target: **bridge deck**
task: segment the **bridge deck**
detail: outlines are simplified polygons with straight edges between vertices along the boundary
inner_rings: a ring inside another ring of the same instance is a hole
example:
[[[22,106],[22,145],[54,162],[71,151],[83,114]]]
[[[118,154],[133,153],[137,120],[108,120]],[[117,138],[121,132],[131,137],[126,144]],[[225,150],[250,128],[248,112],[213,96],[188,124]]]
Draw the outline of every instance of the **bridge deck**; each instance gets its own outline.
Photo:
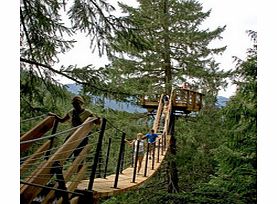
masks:
[[[130,189],[139,187],[142,184],[148,179],[152,177],[156,171],[160,166],[164,158],[167,151],[167,149],[166,148],[163,155],[159,154],[159,162],[157,162],[157,150],[156,148],[155,154],[154,169],[152,169],[152,160],[148,160],[147,172],[146,177],[144,175],[146,156],[145,154],[141,167],[140,174],[136,174],[136,176],[135,183],[132,182],[133,178],[133,172],[134,168],[132,167],[127,168],[123,170],[122,174],[119,175],[118,183],[117,188],[114,188],[114,186],[115,174],[108,176],[104,179],[105,178],[95,178],[93,186],[94,196],[94,198],[106,197],[111,196],[130,190]],[[82,181],[77,187],[77,189],[82,190],[83,190],[87,189],[89,182],[89,180],[82,180]],[[167,139],[169,141],[170,136],[168,136]]]
[[[133,182],[133,167],[129,167],[123,170],[122,174],[119,174],[117,185],[115,185],[115,174],[107,176],[106,178],[95,178],[95,171],[91,171],[93,186],[89,185],[90,180],[86,176],[88,172],[87,165],[83,165],[81,169],[77,169],[79,163],[85,160],[88,155],[88,150],[91,146],[86,146],[77,158],[73,161],[71,166],[62,172],[57,172],[62,169],[65,162],[77,147],[82,139],[87,138],[88,134],[97,124],[98,118],[89,118],[79,127],[77,127],[66,142],[56,148],[52,148],[46,151],[52,153],[46,158],[43,153],[44,147],[37,150],[36,154],[42,155],[43,162],[32,156],[22,163],[21,168],[27,171],[32,162],[38,162],[33,171],[27,173],[29,175],[22,175],[24,180],[21,182],[20,197],[22,203],[31,204],[34,199],[39,198],[41,193],[43,197],[43,204],[47,204],[52,200],[56,199],[55,192],[61,191],[58,185],[66,183],[67,187],[65,188],[67,193],[76,194],[80,191],[82,193],[78,196],[71,196],[70,203],[74,203],[83,202],[83,199],[95,199],[112,196],[138,187],[155,174],[165,158],[170,141],[170,132],[171,116],[173,116],[173,112],[184,108],[184,111],[197,111],[201,109],[202,95],[189,90],[178,91],[172,90],[167,107],[166,109],[163,102],[163,93],[159,100],[155,100],[143,98],[142,105],[157,109],[155,120],[153,123],[153,130],[157,133],[163,133],[167,138],[161,137],[162,141],[157,143],[166,145],[161,154],[162,148],[160,148],[159,158],[159,162],[157,162],[158,151],[157,147],[155,152],[154,169],[152,164],[153,160],[148,160],[146,177],[145,174],[145,164],[146,156],[144,156],[140,174],[136,174],[135,182]],[[46,121],[52,122],[43,133],[48,131],[52,128],[52,135],[55,135],[57,123],[49,115],[48,119],[38,126],[31,132],[27,132],[29,139],[36,139],[28,141],[21,140],[21,151],[26,151],[31,145],[27,147],[24,143],[33,143],[39,140],[48,138],[40,138],[34,136],[35,131],[39,130],[44,128]],[[53,177],[53,173],[60,182],[56,182],[51,191],[43,192],[42,189],[50,189],[47,185]],[[124,143],[122,142],[113,147],[120,147],[121,156],[124,156],[123,151]],[[63,194],[57,203],[62,203],[64,199],[68,200],[67,194]],[[98,140],[102,142],[94,143],[102,145],[103,137],[107,134],[99,134]],[[97,153],[99,153],[100,145],[95,147],[95,158],[99,157]],[[104,133],[106,120],[104,117],[102,123]],[[97,166],[98,161],[94,161],[93,167]],[[125,138],[124,131],[121,140]],[[49,149],[48,141],[45,144]],[[62,174],[63,178],[57,178]],[[88,188],[92,189],[92,192],[87,190]],[[111,144],[105,143],[106,147]],[[50,172],[54,169],[56,172]],[[74,181],[70,180],[74,177]],[[120,165],[116,167],[121,168]],[[24,145],[26,146],[24,150]]]

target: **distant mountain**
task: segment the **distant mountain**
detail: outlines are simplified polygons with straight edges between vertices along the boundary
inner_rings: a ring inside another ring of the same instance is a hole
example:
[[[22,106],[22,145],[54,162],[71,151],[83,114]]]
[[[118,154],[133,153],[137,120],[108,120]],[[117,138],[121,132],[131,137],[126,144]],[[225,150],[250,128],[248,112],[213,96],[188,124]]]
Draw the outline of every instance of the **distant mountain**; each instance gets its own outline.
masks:
[[[69,92],[73,93],[74,94],[79,94],[80,89],[81,91],[82,86],[78,84],[66,84],[65,86]]]
[[[220,108],[225,107],[227,102],[229,101],[229,98],[227,98],[222,96],[218,96],[217,99],[216,106]]]
[[[105,98],[104,101],[104,107],[107,108],[114,109],[112,110],[124,111],[132,113],[136,112],[140,113],[147,112],[147,109],[141,108],[141,106],[133,104],[129,102],[122,102],[111,99]],[[74,94],[78,95],[80,91],[82,87],[82,86],[77,84],[67,84],[65,85],[68,91]],[[98,101],[103,99],[97,96],[93,96],[91,100],[92,104],[96,104],[100,102]]]
[[[129,102],[121,102],[114,100],[106,98],[104,100],[104,107],[107,108],[114,109],[112,110],[124,111],[132,113],[136,112],[140,113],[147,112],[147,110],[143,108],[142,108],[138,105],[133,104]],[[74,94],[79,94],[80,91],[82,86],[77,84],[67,84],[65,85],[68,91]],[[216,106],[220,108],[224,107],[228,101],[229,99],[225,97],[221,96],[218,96],[217,99]],[[91,101],[93,104],[97,104],[100,99],[101,101],[100,97],[94,96],[93,96],[91,100]]]
[[[145,109],[138,105],[133,104],[129,102],[119,102],[115,100],[105,98],[104,100],[104,104],[105,108],[110,108],[114,110],[130,112],[131,113],[136,113],[134,112],[140,113],[147,112],[147,109]]]

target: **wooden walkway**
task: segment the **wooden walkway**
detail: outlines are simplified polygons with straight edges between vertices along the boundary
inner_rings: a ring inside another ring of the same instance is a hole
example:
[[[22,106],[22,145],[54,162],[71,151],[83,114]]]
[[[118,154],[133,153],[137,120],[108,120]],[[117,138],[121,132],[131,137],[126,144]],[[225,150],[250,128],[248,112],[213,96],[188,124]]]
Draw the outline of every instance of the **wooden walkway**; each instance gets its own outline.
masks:
[[[94,193],[93,197],[96,198],[113,196],[118,194],[138,187],[144,183],[147,180],[153,176],[162,163],[166,155],[167,150],[166,148],[163,155],[159,154],[159,162],[157,162],[157,156],[158,154],[157,147],[155,153],[154,169],[152,169],[152,160],[148,160],[147,172],[146,177],[144,175],[146,156],[145,154],[141,167],[140,174],[136,174],[136,176],[135,183],[132,182],[133,178],[133,174],[134,168],[132,167],[127,168],[123,170],[122,174],[119,175],[118,183],[117,188],[112,187],[114,186],[115,174],[108,176],[104,179],[105,178],[95,178],[94,180],[93,189]],[[79,185],[78,183],[77,189],[82,190],[86,190],[89,183],[89,180],[82,180],[82,181]],[[170,139],[170,135],[168,135],[167,138],[167,143]]]
[[[142,164],[140,174],[136,174],[134,183],[134,167],[129,167],[123,170],[119,175],[118,170],[122,167],[121,160],[124,154],[124,145],[125,133],[123,132],[120,142],[113,149],[119,150],[119,157],[116,168],[117,170],[115,174],[110,175],[105,178],[95,178],[95,171],[98,163],[98,159],[94,159],[94,162],[90,171],[91,178],[87,178],[88,166],[84,163],[81,169],[77,168],[81,162],[85,160],[91,147],[88,145],[84,148],[78,157],[74,160],[69,168],[63,170],[64,163],[78,146],[81,140],[83,140],[99,122],[99,118],[89,118],[79,127],[76,128],[67,141],[57,148],[51,148],[53,143],[58,124],[53,116],[49,116],[36,126],[22,136],[20,139],[21,152],[25,152],[35,143],[39,140],[45,141],[35,152],[34,154],[29,156],[22,160],[21,169],[22,181],[21,179],[20,198],[22,204],[31,204],[34,199],[38,198],[42,190],[48,189],[49,191],[44,195],[42,204],[51,203],[56,197],[55,192],[63,193],[57,203],[70,202],[71,204],[80,203],[88,203],[81,200],[85,199],[97,201],[100,198],[113,196],[139,187],[143,184],[155,174],[161,165],[165,158],[170,144],[171,137],[170,132],[171,116],[173,117],[174,111],[184,109],[185,112],[198,111],[201,109],[202,99],[202,94],[186,90],[172,90],[169,98],[169,102],[166,106],[163,101],[163,94],[158,98],[154,100],[144,100],[142,105],[149,109],[156,109],[155,115],[156,115],[153,125],[154,132],[158,134],[166,134],[166,137],[161,137],[160,145],[164,145],[164,148],[155,148],[154,165],[153,167],[153,158],[147,162],[147,169],[145,169],[147,159],[145,154]],[[98,141],[95,147],[94,158],[100,158],[99,156],[103,141],[106,124],[106,119],[102,117],[100,131],[98,137]],[[55,175],[57,182],[54,183],[54,187],[48,187],[47,184],[54,179]],[[51,131],[51,138],[43,137],[44,133]],[[38,165],[31,171],[28,170],[35,162]],[[45,154],[52,152],[47,158]],[[57,133],[60,135],[66,131]],[[74,182],[70,179],[74,177]],[[159,154],[159,162],[157,160]]]

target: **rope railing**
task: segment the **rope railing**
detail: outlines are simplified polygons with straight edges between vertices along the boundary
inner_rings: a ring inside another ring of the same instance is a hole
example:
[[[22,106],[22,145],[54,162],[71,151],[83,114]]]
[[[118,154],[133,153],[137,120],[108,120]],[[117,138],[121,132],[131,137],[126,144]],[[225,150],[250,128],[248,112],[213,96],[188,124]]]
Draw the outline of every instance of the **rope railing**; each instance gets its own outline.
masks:
[[[68,130],[66,130],[62,132],[57,133],[53,135],[47,136],[49,137],[44,137],[39,139],[28,141],[30,142],[39,141],[43,139],[48,139],[54,137],[58,135],[61,135],[65,133],[71,132],[73,130],[79,128],[77,127],[73,128],[72,128]],[[41,152],[42,154],[45,153],[50,150],[51,151],[57,150],[60,147],[54,147],[56,148],[52,148],[46,151]],[[111,124],[113,123],[108,123],[112,126],[118,131],[124,132],[122,131],[118,128],[117,128],[113,125]],[[72,151],[70,150],[66,151],[63,151],[58,154],[63,154],[69,151]],[[24,160],[28,158],[30,156],[26,156],[26,157],[21,158],[21,160]],[[117,138],[119,139],[118,137],[113,141],[117,140]],[[45,157],[46,156],[41,157],[44,159]],[[74,141],[70,143],[76,142],[77,141]],[[63,161],[64,160],[59,160],[59,161]],[[104,162],[100,163],[103,164],[104,164]],[[32,164],[33,166],[34,164],[34,163]],[[78,139],[81,140],[83,139]],[[57,160],[52,160],[55,161]],[[95,132],[94,134],[96,134]],[[63,159],[65,160],[67,159]],[[29,165],[31,166],[31,164]]]
[[[116,130],[122,133],[123,133],[125,132],[117,127],[115,127],[115,125],[111,122],[108,120],[107,119],[107,123]]]

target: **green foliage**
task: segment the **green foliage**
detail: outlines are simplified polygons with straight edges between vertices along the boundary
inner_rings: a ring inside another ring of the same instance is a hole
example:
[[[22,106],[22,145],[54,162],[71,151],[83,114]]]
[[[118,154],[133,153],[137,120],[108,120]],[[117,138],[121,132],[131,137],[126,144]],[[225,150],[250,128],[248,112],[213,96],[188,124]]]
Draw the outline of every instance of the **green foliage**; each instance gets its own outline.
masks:
[[[21,69],[28,70],[29,76],[29,81],[34,81],[36,77],[40,77],[43,81],[49,85],[52,83],[58,84],[55,78],[55,74],[66,77],[78,83],[86,85],[93,91],[109,91],[104,82],[105,78],[105,71],[101,71],[101,67],[96,69],[89,65],[80,68],[72,65],[66,68],[62,66],[59,70],[51,67],[54,63],[59,62],[58,55],[62,53],[64,54],[72,48],[76,42],[73,37],[80,32],[85,32],[90,39],[93,50],[97,48],[101,56],[109,46],[108,40],[112,38],[113,31],[117,26],[123,27],[116,17],[110,14],[115,10],[110,4],[102,0],[97,0],[88,1],[82,0],[72,1],[50,0],[24,0],[20,2],[20,43],[21,47],[20,51]],[[26,93],[29,92],[29,96],[28,100],[37,100],[34,95],[36,90],[33,83],[28,83],[28,86],[24,89]],[[55,96],[55,91],[52,86],[44,86],[50,94]],[[27,85],[22,83],[22,86]]]
[[[213,74],[208,66],[213,54],[218,54],[224,51],[225,47],[214,49],[208,48],[209,43],[216,38],[220,38],[220,34],[224,31],[225,27],[219,27],[212,31],[200,29],[201,24],[210,14],[210,12],[203,12],[201,4],[195,1],[158,0],[160,1],[140,1],[139,7],[135,8],[122,4],[120,6],[127,15],[121,18],[130,28],[128,31],[129,35],[125,35],[126,30],[117,30],[115,39],[111,44],[113,49],[110,55],[112,61],[112,65],[109,70],[111,76],[111,83],[117,85],[122,89],[130,91],[128,87],[135,87],[139,86],[142,92],[149,93],[155,91],[159,93],[169,89],[170,90],[172,85],[182,82],[189,77],[195,78],[195,83],[202,83],[201,79],[209,73]],[[141,39],[140,50],[135,42],[131,43],[129,39]],[[217,76],[223,77],[220,72]]]
[[[226,137],[226,141],[215,150],[215,158],[218,163],[218,169],[215,175],[209,182],[205,188],[210,190],[215,189],[221,189],[225,192],[235,195],[237,200],[236,203],[256,203],[257,181],[257,146],[256,148],[257,136],[257,95],[256,91],[257,85],[256,77],[257,69],[256,40],[256,33],[252,32],[254,39],[254,47],[249,50],[246,61],[239,61],[235,74],[236,79],[235,81],[239,86],[236,95],[231,100],[223,111],[224,121],[224,136]]]
[[[177,121],[176,126],[177,150],[177,163],[179,174],[179,185],[181,189],[187,192],[191,192],[196,189],[201,183],[208,182],[210,178],[215,172],[216,163],[214,159],[214,150],[222,143],[224,139],[222,136],[222,125],[221,116],[217,110],[211,110],[200,115],[195,118],[189,118],[185,120],[181,118]]]
[[[103,202],[104,204],[125,203],[198,203],[238,203],[240,204],[257,202],[257,173],[256,124],[257,120],[256,115],[257,102],[256,95],[256,54],[255,50],[256,45],[254,43],[254,49],[250,49],[248,53],[248,58],[244,61],[240,61],[234,73],[235,78],[234,82],[240,85],[236,95],[230,100],[225,108],[221,110],[216,109],[212,107],[207,108],[194,117],[178,118],[175,129],[177,144],[177,149],[176,162],[178,171],[180,192],[172,194],[167,192],[167,184],[165,180],[164,166],[159,170],[161,176],[155,176],[144,186],[135,191],[130,191],[122,195],[117,196]],[[251,35],[256,36],[255,33]]]
[[[64,101],[70,98],[70,94],[66,92],[64,87],[58,84],[55,84],[50,81],[44,81],[38,76],[34,73],[31,73],[25,69],[21,69],[20,84],[20,109],[21,119],[25,119],[44,114],[48,113],[50,111],[61,111],[60,108],[64,106]]]

